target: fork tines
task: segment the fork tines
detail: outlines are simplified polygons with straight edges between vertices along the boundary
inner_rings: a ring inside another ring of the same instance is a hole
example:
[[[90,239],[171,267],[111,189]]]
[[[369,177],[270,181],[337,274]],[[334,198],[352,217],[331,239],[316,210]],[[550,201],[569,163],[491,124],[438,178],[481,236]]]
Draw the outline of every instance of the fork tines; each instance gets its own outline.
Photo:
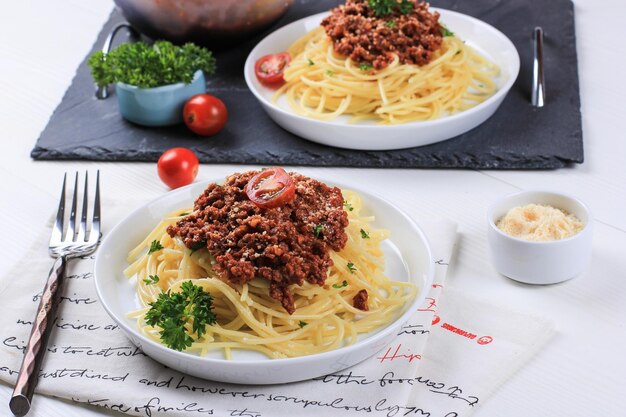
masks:
[[[65,215],[67,172],[64,176],[61,195],[55,223],[50,242],[51,248],[69,244],[73,242],[77,244],[84,243],[88,245],[97,243],[100,233],[100,202],[99,171],[98,169],[96,176],[95,197],[93,205],[93,212],[91,220],[91,226],[88,230],[89,190],[88,172],[85,173],[82,202],[82,208],[80,216],[80,223],[77,222],[78,208],[78,192],[79,188],[78,179],[79,175],[76,171],[69,218],[66,224]]]

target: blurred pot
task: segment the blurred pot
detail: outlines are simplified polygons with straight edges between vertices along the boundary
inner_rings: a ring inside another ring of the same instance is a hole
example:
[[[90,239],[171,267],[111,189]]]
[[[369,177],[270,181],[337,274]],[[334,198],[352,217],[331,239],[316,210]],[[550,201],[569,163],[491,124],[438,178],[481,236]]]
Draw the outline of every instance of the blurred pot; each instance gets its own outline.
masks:
[[[282,16],[293,3],[293,0],[114,0],[124,16],[133,27],[149,37],[155,39],[166,39],[178,44],[190,41],[204,46],[217,47],[235,43],[265,28]]]

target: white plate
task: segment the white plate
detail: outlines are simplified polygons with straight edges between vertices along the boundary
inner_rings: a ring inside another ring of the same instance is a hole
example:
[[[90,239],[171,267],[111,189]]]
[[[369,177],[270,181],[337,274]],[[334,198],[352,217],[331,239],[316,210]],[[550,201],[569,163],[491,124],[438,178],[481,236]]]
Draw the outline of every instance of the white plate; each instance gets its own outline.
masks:
[[[390,150],[421,146],[449,139],[470,130],[484,122],[496,111],[517,78],[520,65],[519,55],[513,43],[503,34],[492,26],[470,16],[443,9],[431,8],[441,14],[440,21],[467,43],[500,67],[501,74],[496,81],[498,90],[493,96],[471,109],[431,121],[413,122],[397,125],[374,125],[370,123],[349,124],[347,115],[331,121],[320,121],[295,114],[284,99],[273,104],[272,99],[274,91],[263,86],[258,81],[254,72],[255,62],[262,56],[286,50],[297,39],[317,27],[328,13],[326,12],[307,17],[280,28],[263,39],[250,53],[244,66],[244,75],[248,86],[271,118],[283,128],[303,138],[327,145],[358,150]]]
[[[282,359],[271,359],[252,351],[238,351],[230,361],[217,356],[200,356],[170,349],[140,334],[137,329],[136,320],[127,317],[128,312],[138,309],[135,285],[122,274],[127,264],[127,253],[140,242],[164,216],[174,210],[192,206],[194,201],[206,187],[208,183],[196,183],[184,188],[170,192],[132,212],[106,235],[97,253],[95,264],[95,284],[99,298],[106,311],[134,343],[152,358],[176,370],[202,378],[230,383],[263,384],[284,383],[308,379],[344,369],[362,361],[378,352],[395,337],[400,327],[423,301],[432,281],[433,273],[433,260],[427,239],[415,222],[397,208],[384,200],[355,187],[334,183],[343,189],[349,189],[359,192],[363,200],[364,212],[376,216],[375,227],[390,229],[392,235],[385,243],[386,265],[385,272],[393,280],[414,282],[419,289],[418,296],[405,306],[400,317],[386,327],[363,337],[354,344],[333,351],[302,357]]]

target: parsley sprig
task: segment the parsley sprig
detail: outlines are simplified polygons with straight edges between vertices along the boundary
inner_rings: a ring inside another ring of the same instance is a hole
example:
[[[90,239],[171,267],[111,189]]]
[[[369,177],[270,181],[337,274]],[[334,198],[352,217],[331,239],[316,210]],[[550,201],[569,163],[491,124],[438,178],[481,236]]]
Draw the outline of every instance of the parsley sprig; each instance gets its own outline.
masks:
[[[443,37],[445,37],[454,36],[454,32],[450,31],[447,27],[442,25],[440,30]]]
[[[163,249],[163,247],[159,241],[155,240],[153,240],[150,245],[150,247],[148,253],[149,254],[151,254],[158,251]]]
[[[146,278],[144,278],[143,282],[147,285],[151,285],[155,284],[159,282],[159,278],[158,275],[150,275]]]
[[[319,224],[314,227],[314,234],[316,238],[319,238],[321,233],[322,233],[324,229],[324,225],[323,224]]]
[[[349,273],[355,274],[353,273],[357,270],[356,268],[352,262],[348,262],[347,265],[347,269],[351,272]]]
[[[414,7],[413,3],[408,0],[368,0],[368,5],[374,12],[377,17],[381,17],[389,15],[397,11],[401,14],[405,15],[411,12]]]
[[[343,206],[344,205],[348,211],[353,211],[354,209],[350,202],[344,200]]]
[[[336,289],[338,289],[346,287],[348,284],[349,283],[345,280],[343,280],[341,284],[333,284],[332,287]]]
[[[368,232],[363,229],[360,229],[360,233],[362,238],[365,239],[369,239],[370,237]]]
[[[175,350],[181,351],[192,345],[194,339],[191,335],[195,333],[199,339],[206,331],[206,325],[212,325],[216,323],[216,317],[212,309],[212,296],[201,287],[195,285],[190,281],[186,281],[181,286],[181,292],[173,292],[169,291],[160,293],[156,301],[150,303],[150,310],[146,313],[145,320],[146,324],[160,327],[161,341],[167,346]],[[192,331],[190,335],[186,329],[186,325],[192,322]]]
[[[105,55],[100,51],[93,54],[88,61],[93,78],[99,86],[105,86],[112,83],[121,82],[142,88],[149,88],[182,82],[188,85],[192,81],[194,74],[197,70],[203,70],[206,75],[214,74],[215,70],[215,59],[210,51],[192,43],[188,43],[182,46],[177,46],[167,41],[158,41],[151,45],[142,42],[124,43]]]

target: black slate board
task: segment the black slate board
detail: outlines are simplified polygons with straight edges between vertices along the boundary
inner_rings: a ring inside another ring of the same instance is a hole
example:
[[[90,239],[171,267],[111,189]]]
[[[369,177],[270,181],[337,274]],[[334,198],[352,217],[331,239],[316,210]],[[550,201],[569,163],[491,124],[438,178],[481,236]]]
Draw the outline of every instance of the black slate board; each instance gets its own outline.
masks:
[[[521,58],[521,71],[516,83],[496,114],[481,126],[456,138],[432,145],[396,151],[355,151],[323,146],[301,139],[282,129],[269,119],[246,86],[242,72],[244,62],[249,52],[262,37],[284,24],[328,9],[337,4],[338,0],[299,0],[281,20],[262,34],[234,48],[216,53],[219,68],[216,76],[209,78],[209,92],[223,99],[230,111],[228,126],[218,135],[209,139],[201,139],[191,133],[183,126],[161,129],[139,127],[123,120],[117,110],[117,101],[113,92],[106,101],[95,100],[92,80],[85,62],[81,63],[70,87],[45,128],[31,154],[36,160],[156,161],[163,151],[174,146],[184,146],[194,150],[203,163],[231,163],[398,168],[544,169],[561,168],[572,162],[583,163],[583,152],[573,4],[568,0],[432,0],[432,6],[454,10],[479,18],[504,32],[515,43]],[[531,32],[535,26],[542,26],[545,32],[545,59],[547,102],[543,109],[534,109],[529,105],[532,55]],[[115,10],[94,44],[94,50],[99,49],[111,28],[123,18]]]

